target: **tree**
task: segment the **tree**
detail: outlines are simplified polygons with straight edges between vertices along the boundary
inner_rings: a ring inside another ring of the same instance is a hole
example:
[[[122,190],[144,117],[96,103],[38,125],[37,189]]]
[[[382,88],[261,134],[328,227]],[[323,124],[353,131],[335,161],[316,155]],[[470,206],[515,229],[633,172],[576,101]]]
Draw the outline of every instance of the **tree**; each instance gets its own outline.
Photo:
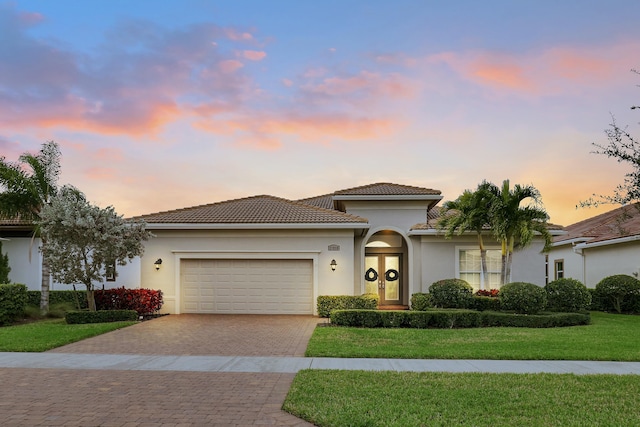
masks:
[[[144,250],[143,242],[152,236],[145,228],[145,223],[140,221],[125,220],[110,206],[103,209],[89,203],[83,193],[71,186],[65,186],[60,190],[59,195],[53,198],[50,204],[43,207],[39,223],[42,235],[47,239],[48,243],[43,249],[43,255],[51,267],[53,278],[60,283],[71,284],[80,283],[86,286],[89,310],[95,310],[94,283],[103,281],[108,269],[115,264],[124,266],[134,258],[143,254]]]
[[[0,157],[0,206],[0,216],[7,218],[18,218],[22,220],[37,222],[40,218],[41,211],[57,193],[57,185],[60,172],[60,165],[61,151],[55,142],[51,141],[42,145],[38,154],[25,153],[20,156],[18,163],[7,162],[5,157]],[[44,259],[42,264],[40,309],[44,313],[48,312],[49,304],[49,295],[50,275],[48,263]],[[46,239],[42,238],[42,249],[46,247]],[[37,226],[34,230],[34,238],[38,233]]]
[[[495,237],[500,241],[502,254],[501,282],[505,284],[511,282],[511,269],[513,253],[515,249],[528,246],[537,232],[545,239],[545,251],[551,242],[551,236],[547,229],[548,215],[541,205],[541,197],[539,192],[535,187],[516,185],[511,190],[509,180],[504,180],[502,186],[494,195],[489,212],[491,229]],[[526,201],[529,205],[523,205]]]
[[[9,276],[11,269],[9,266],[8,254],[2,254],[2,243],[0,240],[0,284],[6,284],[10,283]]]
[[[640,201],[640,141],[632,136],[626,127],[619,126],[612,114],[612,121],[609,126],[605,131],[608,141],[608,145],[593,144],[597,149],[592,153],[604,155],[610,158],[616,159],[620,163],[625,163],[631,166],[632,171],[626,174],[623,183],[616,187],[612,196],[598,195],[594,194],[588,200],[580,202],[578,206],[583,207],[597,206],[601,204],[616,204],[625,205],[634,202]],[[633,105],[629,108],[639,110],[640,106]],[[640,71],[631,69],[633,73],[640,74]]]
[[[480,251],[481,263],[481,277],[480,288],[485,290],[485,284],[489,283],[486,256],[486,248],[484,244],[483,235],[490,223],[490,208],[493,199],[498,190],[495,185],[484,180],[477,188],[475,192],[466,189],[456,200],[445,202],[441,210],[441,215],[437,223],[437,227],[441,230],[445,230],[445,238],[449,239],[455,235],[461,235],[466,232],[476,232]]]

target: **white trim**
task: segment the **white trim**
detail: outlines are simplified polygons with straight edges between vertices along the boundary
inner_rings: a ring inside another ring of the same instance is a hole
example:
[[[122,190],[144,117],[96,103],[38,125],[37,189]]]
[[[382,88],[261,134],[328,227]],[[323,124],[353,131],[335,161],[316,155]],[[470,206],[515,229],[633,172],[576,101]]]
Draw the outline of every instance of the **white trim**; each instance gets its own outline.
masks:
[[[588,237],[579,237],[577,238],[569,239],[551,243],[551,247],[557,247],[566,245],[570,244],[574,245],[579,243],[583,243],[593,239],[594,238]]]
[[[640,235],[633,235],[635,236],[630,236],[590,243],[588,241],[586,242],[575,245],[575,250],[579,251],[590,248],[603,246],[614,245],[616,244],[632,242],[640,240]]]
[[[175,308],[176,314],[181,314],[181,263],[182,259],[299,259],[312,260],[313,276],[312,304],[313,308],[313,314],[317,316],[317,306],[314,302],[317,300],[319,275],[318,270],[320,250],[280,251],[243,251],[239,250],[235,251],[175,250],[171,250],[174,255],[175,275]]]
[[[445,232],[434,228],[427,229],[414,229],[410,230],[407,234],[409,236],[440,236],[438,235],[444,236]],[[557,236],[567,234],[565,230],[547,230],[551,236]],[[478,234],[474,231],[465,231],[460,235],[475,235]],[[483,230],[482,235],[491,235],[491,230]],[[537,237],[541,234],[537,232],[533,232]]]
[[[431,201],[436,200],[440,200],[444,197],[440,195],[334,195],[332,200],[353,200],[357,201],[361,200],[368,201],[390,201],[413,200]]]
[[[405,296],[409,300],[413,292],[412,287],[414,279],[414,250],[412,241],[408,237],[404,230],[393,226],[382,226],[369,230],[368,233],[363,238],[360,250],[360,294],[364,293],[365,287],[364,274],[365,276],[365,263],[366,245],[374,234],[380,231],[393,231],[400,235],[403,239],[407,246],[407,256],[408,274],[405,275],[407,286],[408,295],[404,295],[403,300]]]
[[[182,230],[186,229],[197,230],[224,230],[247,229],[369,229],[369,223],[285,223],[281,224],[275,223],[146,223],[146,229],[153,230],[168,230],[177,229]]]

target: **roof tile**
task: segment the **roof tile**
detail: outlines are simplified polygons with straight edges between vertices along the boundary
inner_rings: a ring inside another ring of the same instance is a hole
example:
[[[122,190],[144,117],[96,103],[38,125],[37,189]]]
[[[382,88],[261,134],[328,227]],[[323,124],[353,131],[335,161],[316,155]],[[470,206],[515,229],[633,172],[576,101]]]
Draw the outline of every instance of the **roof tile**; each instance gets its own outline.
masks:
[[[609,240],[636,235],[640,235],[640,203],[627,205],[581,221],[565,227],[567,234],[558,237],[553,241],[558,242],[582,238],[588,239],[589,243]]]

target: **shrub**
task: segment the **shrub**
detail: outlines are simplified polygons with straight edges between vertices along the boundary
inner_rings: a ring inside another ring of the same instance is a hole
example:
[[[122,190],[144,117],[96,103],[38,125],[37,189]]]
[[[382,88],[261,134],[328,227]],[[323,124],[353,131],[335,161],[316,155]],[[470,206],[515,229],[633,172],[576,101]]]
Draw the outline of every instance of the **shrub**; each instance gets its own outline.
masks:
[[[469,283],[460,279],[445,279],[433,283],[429,288],[429,292],[431,296],[431,301],[435,307],[442,308],[460,308],[462,309],[470,307],[472,303],[472,299],[473,289]]]
[[[163,303],[162,291],[158,290],[144,289],[127,289],[123,287],[122,288],[101,290],[96,290],[94,294],[97,310],[134,310],[140,315],[146,315],[156,313],[162,307]]]
[[[66,312],[65,319],[68,324],[76,324],[99,323],[122,321],[134,321],[138,319],[138,313],[134,310],[101,310],[97,311],[76,311]]]
[[[476,291],[475,295],[480,296],[490,297],[497,298],[499,297],[499,289],[491,289],[489,290],[480,290]]]
[[[593,311],[605,311],[602,307],[601,303],[600,302],[600,297],[595,288],[587,288],[588,291],[591,297],[591,303],[589,309]]]
[[[632,276],[624,275],[613,275],[603,279],[596,285],[595,294],[601,309],[605,311],[615,311],[619,313],[636,313],[640,312],[640,281]]]
[[[0,284],[0,325],[10,324],[22,316],[23,316],[27,300],[27,287],[22,284]]]
[[[364,294],[360,296],[350,296],[346,295],[334,296],[323,295],[317,297],[317,309],[319,317],[328,318],[333,310],[358,309],[376,309],[378,306],[379,296],[376,294]]]
[[[485,311],[487,310],[492,311],[500,311],[500,302],[499,298],[495,297],[485,296],[474,294],[471,308],[480,311]]]
[[[547,309],[552,311],[567,312],[578,312],[586,310],[590,307],[591,301],[591,293],[587,290],[586,286],[577,280],[569,278],[561,278],[548,283],[544,288],[547,294]]]
[[[410,302],[411,306],[411,310],[418,311],[425,311],[433,306],[431,300],[431,295],[427,293],[413,293]]]
[[[500,291],[500,304],[502,310],[511,310],[523,314],[536,314],[545,309],[546,303],[546,292],[543,288],[534,284],[522,282],[513,282],[503,286]]]
[[[526,315],[511,313],[486,311],[481,312],[459,309],[438,309],[426,311],[389,311],[367,310],[336,310],[331,313],[331,324],[335,326],[364,327],[391,327],[428,328],[447,328],[508,327],[546,328],[582,325],[590,324],[590,315],[586,313],[551,313],[542,315]]]
[[[72,304],[77,309],[87,309],[86,293],[85,291],[65,290],[54,290],[49,292],[49,297],[50,311],[52,307],[59,304]],[[27,291],[28,295],[28,305],[40,308],[41,291]]]

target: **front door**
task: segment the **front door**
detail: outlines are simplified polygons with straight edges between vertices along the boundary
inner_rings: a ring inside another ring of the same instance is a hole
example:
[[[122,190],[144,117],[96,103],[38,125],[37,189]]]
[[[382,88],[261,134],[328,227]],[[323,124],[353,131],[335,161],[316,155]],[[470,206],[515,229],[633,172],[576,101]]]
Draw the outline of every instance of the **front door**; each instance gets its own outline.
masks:
[[[402,258],[401,254],[374,254],[365,256],[365,281],[367,293],[377,293],[380,298],[380,305],[398,305],[402,303],[402,273]]]

